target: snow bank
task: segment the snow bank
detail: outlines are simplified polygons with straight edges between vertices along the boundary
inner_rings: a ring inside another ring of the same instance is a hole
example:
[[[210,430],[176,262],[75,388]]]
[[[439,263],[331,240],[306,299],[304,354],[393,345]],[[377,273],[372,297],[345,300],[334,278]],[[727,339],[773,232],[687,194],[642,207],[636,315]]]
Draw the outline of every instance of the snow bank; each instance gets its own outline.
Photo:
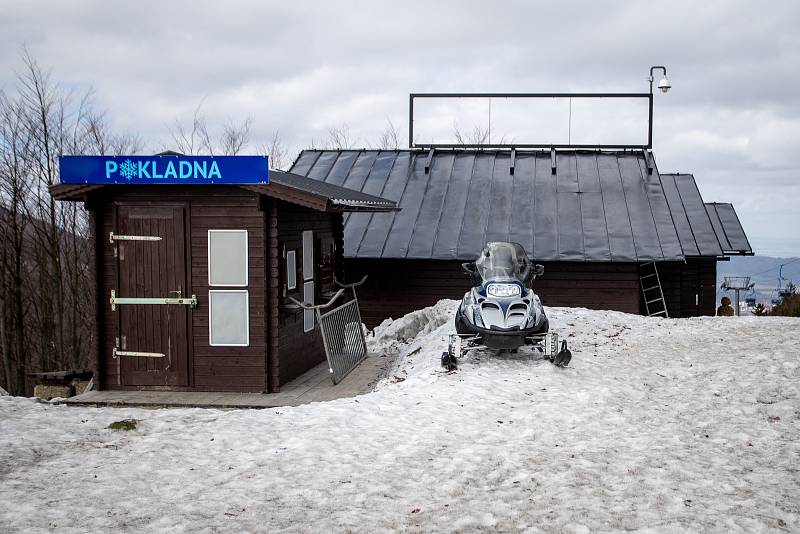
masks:
[[[466,357],[457,372],[447,373],[438,366],[457,302],[446,301],[380,326],[369,341],[371,348],[400,353],[397,371],[372,394],[293,408],[256,411],[101,409],[61,407],[13,397],[0,397],[0,532],[168,531],[173,532],[258,531],[280,532],[469,531],[592,532],[621,530],[739,532],[800,529],[800,482],[797,468],[800,446],[800,320],[788,318],[725,318],[659,319],[581,309],[547,308],[552,327],[569,340],[574,357],[569,368],[559,369],[525,351],[500,356],[480,351]],[[108,430],[109,423],[127,418],[137,419],[137,429],[127,432]]]
[[[387,319],[374,329],[373,334],[368,341],[369,348],[377,352],[397,351],[403,345],[411,344],[417,338],[428,334],[447,324],[452,324],[458,301],[443,299],[435,305],[412,312],[396,320]]]

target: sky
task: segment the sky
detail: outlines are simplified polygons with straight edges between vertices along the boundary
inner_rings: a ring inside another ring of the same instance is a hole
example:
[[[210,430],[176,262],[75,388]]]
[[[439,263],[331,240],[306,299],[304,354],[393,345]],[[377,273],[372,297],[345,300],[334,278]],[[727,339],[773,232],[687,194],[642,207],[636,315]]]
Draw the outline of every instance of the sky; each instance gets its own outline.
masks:
[[[409,92],[647,92],[649,66],[665,64],[673,88],[668,94],[655,96],[653,152],[660,172],[693,172],[706,201],[733,202],[755,251],[763,255],[800,257],[800,100],[797,96],[800,79],[800,3],[787,1],[763,3],[735,1],[705,2],[410,2],[271,2],[135,1],[24,2],[0,0],[0,88],[10,92],[22,67],[23,46],[62,86],[80,91],[94,89],[96,106],[104,110],[115,129],[141,135],[147,151],[157,152],[175,146],[171,136],[177,122],[188,124],[198,106],[212,129],[252,119],[251,141],[246,150],[254,152],[277,132],[293,155],[304,148],[325,146],[331,126],[347,129],[354,147],[375,146],[389,120],[397,127],[403,147],[407,142]],[[524,126],[550,116],[545,111],[495,102],[492,135],[524,143],[532,136],[564,136],[564,120],[530,131]],[[643,129],[635,109],[617,114],[584,109],[575,103],[573,133],[628,140]],[[483,118],[483,108],[461,104],[432,107],[415,116],[416,137],[446,142],[455,124],[468,131],[475,112]]]

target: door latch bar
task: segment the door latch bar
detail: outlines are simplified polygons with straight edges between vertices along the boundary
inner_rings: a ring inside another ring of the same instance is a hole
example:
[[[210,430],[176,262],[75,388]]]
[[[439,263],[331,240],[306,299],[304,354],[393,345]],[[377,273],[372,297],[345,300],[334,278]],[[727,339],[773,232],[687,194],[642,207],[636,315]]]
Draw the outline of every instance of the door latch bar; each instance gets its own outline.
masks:
[[[179,297],[155,298],[117,297],[116,290],[111,290],[110,302],[112,311],[116,311],[116,306],[121,305],[188,305],[193,308],[197,306],[197,302],[196,294],[186,298]]]
[[[161,241],[163,237],[155,236],[149,236],[127,235],[122,235],[111,232],[109,238],[112,244],[116,241]]]
[[[139,357],[158,358],[162,358],[166,355],[162,353],[147,352],[133,351],[126,351],[118,350],[115,346],[112,350],[112,357],[115,359],[122,356],[129,357]]]

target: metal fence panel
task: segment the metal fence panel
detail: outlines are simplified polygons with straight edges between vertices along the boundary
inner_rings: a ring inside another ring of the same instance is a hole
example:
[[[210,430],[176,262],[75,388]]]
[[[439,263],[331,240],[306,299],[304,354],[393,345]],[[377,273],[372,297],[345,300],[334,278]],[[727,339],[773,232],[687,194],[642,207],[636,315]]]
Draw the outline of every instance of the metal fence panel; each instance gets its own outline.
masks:
[[[366,346],[358,304],[356,298],[323,314],[317,307],[318,320],[322,335],[333,383],[337,384],[366,357]]]
[[[321,332],[331,375],[334,384],[338,383],[366,357],[366,343],[355,288],[364,283],[368,276],[364,276],[359,282],[349,284],[335,283],[341,288],[326,304],[315,305],[309,302],[300,302],[290,296],[289,300],[297,306],[309,313],[315,313]],[[352,299],[333,309],[327,310],[344,294],[347,289],[352,290]]]

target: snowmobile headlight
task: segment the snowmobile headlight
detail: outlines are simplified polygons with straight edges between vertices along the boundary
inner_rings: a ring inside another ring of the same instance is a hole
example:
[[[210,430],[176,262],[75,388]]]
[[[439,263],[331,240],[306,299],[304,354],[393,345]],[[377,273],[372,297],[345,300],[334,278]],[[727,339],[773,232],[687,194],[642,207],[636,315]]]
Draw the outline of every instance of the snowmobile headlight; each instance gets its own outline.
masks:
[[[511,297],[520,295],[520,288],[517,284],[503,283],[493,283],[488,285],[487,290],[488,294],[494,297]]]

